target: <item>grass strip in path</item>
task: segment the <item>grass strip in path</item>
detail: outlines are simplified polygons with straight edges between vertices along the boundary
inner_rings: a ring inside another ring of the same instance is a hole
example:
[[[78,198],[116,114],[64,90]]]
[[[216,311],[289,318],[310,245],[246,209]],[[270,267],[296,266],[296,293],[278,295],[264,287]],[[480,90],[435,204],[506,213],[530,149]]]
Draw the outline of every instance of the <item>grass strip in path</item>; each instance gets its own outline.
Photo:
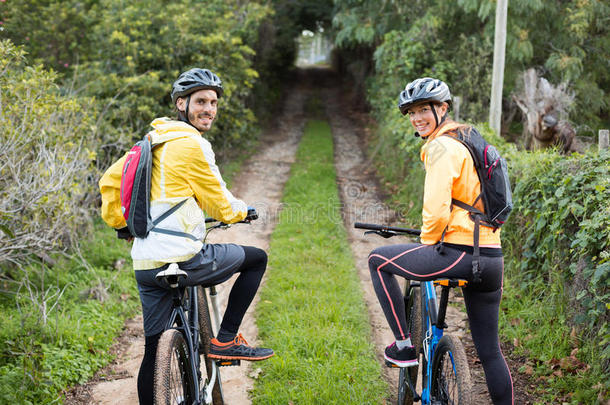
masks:
[[[370,339],[371,333],[359,281],[340,214],[340,203],[337,191],[330,126],[324,121],[309,121],[297,153],[297,160],[293,165],[290,178],[285,187],[283,202],[284,206],[270,243],[267,281],[260,293],[260,301],[257,307],[257,323],[261,340],[276,351],[276,356],[259,364],[262,370],[252,394],[253,404],[367,404],[384,403],[387,391]]]

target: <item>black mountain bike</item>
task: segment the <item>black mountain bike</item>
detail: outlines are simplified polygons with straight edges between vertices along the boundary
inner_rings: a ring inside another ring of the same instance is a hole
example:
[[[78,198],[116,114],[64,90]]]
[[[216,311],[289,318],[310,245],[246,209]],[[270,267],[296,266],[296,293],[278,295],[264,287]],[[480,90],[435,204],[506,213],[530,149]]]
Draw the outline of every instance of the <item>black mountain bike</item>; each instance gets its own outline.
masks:
[[[180,279],[187,277],[187,273],[179,268],[176,263],[171,263],[167,269],[158,273],[155,278],[165,280],[171,288],[173,298],[172,311],[166,327],[160,338],[157,350],[153,392],[155,405],[197,405],[204,404],[223,405],[224,401],[219,368],[223,366],[235,366],[240,364],[240,360],[215,360],[208,357],[210,349],[210,341],[213,337],[212,320],[216,329],[220,324],[220,314],[215,287],[189,286],[183,288],[179,286]],[[242,223],[248,223],[259,217],[253,209]],[[207,229],[206,236],[213,229],[229,227],[229,225],[219,222]],[[218,221],[207,217],[206,223]],[[208,295],[212,306],[211,312],[208,303]],[[203,371],[201,366],[202,362],[205,366]]]

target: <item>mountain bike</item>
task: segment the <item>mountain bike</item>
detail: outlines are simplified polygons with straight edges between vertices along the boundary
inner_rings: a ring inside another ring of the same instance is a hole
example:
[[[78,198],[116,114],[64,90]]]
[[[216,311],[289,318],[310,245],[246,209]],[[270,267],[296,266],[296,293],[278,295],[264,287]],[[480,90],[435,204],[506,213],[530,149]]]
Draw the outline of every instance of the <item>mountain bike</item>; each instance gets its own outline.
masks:
[[[406,368],[400,368],[398,386],[398,405],[410,405],[420,400],[423,405],[432,404],[470,404],[472,399],[472,383],[467,358],[462,343],[456,336],[444,334],[446,312],[450,289],[456,287],[465,287],[469,281],[461,279],[440,279],[422,282],[407,280],[404,291],[404,299],[406,322],[411,335],[411,340],[421,360],[419,365]],[[385,238],[402,235],[418,236],[421,231],[413,229],[361,223],[356,222],[355,228],[366,229],[365,234],[375,233]],[[416,392],[416,382],[421,373],[421,393]],[[440,302],[437,297],[436,287],[441,289]],[[386,362],[389,367],[397,367],[393,364]]]
[[[189,286],[183,288],[179,286],[180,280],[187,277],[187,273],[179,268],[178,263],[171,263],[167,269],[157,273],[156,278],[167,282],[172,292],[172,311],[164,331],[160,337],[157,350],[153,392],[155,404],[172,405],[198,405],[203,404],[224,405],[224,400],[219,368],[223,366],[240,366],[240,360],[214,360],[209,358],[210,342],[220,325],[220,314],[215,287]],[[231,226],[211,218],[206,218],[206,223],[219,222],[207,228],[204,242],[211,230]],[[242,223],[249,223],[259,216],[252,209]],[[202,357],[205,365],[205,375],[201,369]],[[212,305],[211,314],[208,302],[208,294]]]

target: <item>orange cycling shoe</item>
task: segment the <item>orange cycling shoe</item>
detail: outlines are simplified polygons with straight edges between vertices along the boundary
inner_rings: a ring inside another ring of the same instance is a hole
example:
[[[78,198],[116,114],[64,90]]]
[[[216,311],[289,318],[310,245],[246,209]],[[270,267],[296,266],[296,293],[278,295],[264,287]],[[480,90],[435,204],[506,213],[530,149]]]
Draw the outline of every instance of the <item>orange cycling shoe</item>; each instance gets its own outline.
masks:
[[[275,352],[271,349],[265,348],[256,348],[249,346],[241,334],[238,334],[233,340],[225,343],[220,342],[215,338],[211,339],[210,352],[208,357],[213,359],[228,360],[240,360],[255,361],[264,360],[273,356]]]

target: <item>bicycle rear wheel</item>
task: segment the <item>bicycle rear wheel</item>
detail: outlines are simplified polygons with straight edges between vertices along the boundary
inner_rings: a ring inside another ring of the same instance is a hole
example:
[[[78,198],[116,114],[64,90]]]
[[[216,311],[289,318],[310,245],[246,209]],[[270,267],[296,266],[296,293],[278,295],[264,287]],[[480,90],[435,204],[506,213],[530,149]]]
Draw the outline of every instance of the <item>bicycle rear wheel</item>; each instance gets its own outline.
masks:
[[[195,399],[195,389],[194,378],[188,356],[188,351],[186,342],[181,332],[174,329],[168,329],[161,336],[158,344],[154,374],[154,385],[153,389],[154,403],[161,405],[168,405],[193,403]]]
[[[213,405],[224,405],[224,400],[220,375],[220,369],[217,365],[214,360],[209,358],[208,356],[210,349],[210,342],[213,336],[210,314],[207,298],[204,287],[197,285],[199,322],[200,342],[200,352],[203,356],[208,379],[209,379],[212,374],[213,368],[216,368],[216,381],[212,393],[212,400]]]
[[[444,404],[454,404],[459,405],[470,404],[472,400],[472,385],[470,372],[465,352],[461,343],[457,337],[449,335],[444,335],[439,342],[436,348],[432,365],[432,381],[431,392],[432,400]]]
[[[421,296],[421,291],[419,287],[411,287],[411,281],[407,279],[404,301],[405,299],[406,320],[410,333],[412,343],[418,356],[422,346]],[[398,405],[413,405],[413,394],[409,386],[407,378],[410,378],[411,383],[415,386],[418,378],[418,365],[406,368],[401,368],[399,372],[398,393]]]

